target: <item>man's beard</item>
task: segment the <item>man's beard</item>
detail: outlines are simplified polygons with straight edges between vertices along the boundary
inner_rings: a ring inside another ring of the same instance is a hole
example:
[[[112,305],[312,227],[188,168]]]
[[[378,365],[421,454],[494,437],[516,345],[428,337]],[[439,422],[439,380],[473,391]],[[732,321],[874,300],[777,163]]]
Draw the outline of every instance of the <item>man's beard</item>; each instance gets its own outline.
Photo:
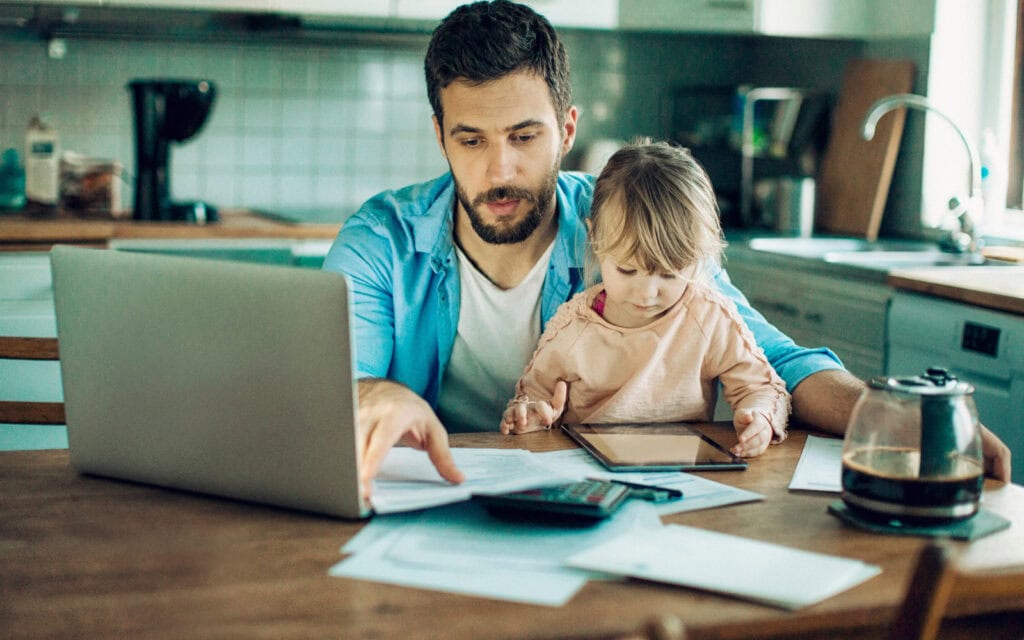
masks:
[[[478,195],[472,203],[460,184],[455,180],[457,197],[466,213],[475,232],[483,241],[492,244],[511,244],[523,242],[539,227],[554,197],[557,183],[558,170],[557,165],[548,175],[545,182],[536,194],[522,187],[508,186],[496,187]],[[513,199],[523,200],[533,205],[525,218],[511,226],[499,224],[488,224],[482,218],[477,208],[491,201],[503,201]]]

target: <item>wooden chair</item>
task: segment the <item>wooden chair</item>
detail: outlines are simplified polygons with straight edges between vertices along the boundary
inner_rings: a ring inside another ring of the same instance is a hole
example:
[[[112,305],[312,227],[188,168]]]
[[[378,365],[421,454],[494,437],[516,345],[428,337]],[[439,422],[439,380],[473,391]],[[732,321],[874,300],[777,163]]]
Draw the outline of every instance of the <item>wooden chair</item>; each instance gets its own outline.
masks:
[[[23,424],[65,424],[65,415],[63,402],[13,401],[0,401],[0,423]],[[59,360],[58,342],[56,338],[16,337],[0,337],[0,359],[23,360]]]
[[[944,618],[949,614],[952,603],[975,598],[990,601],[1004,602],[1008,610],[1024,610],[1024,570],[1018,568],[1005,571],[987,572],[969,572],[958,567],[955,555],[948,544],[938,541],[928,544],[919,554],[915,569],[903,600],[894,619],[889,636],[890,640],[932,640],[937,638]]]

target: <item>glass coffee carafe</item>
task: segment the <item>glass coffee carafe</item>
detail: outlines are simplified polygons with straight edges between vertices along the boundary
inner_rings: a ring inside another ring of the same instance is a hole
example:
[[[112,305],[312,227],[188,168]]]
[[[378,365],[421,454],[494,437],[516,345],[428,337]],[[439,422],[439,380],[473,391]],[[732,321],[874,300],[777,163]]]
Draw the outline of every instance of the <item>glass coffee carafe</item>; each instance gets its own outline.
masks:
[[[958,380],[944,369],[930,368],[923,375],[910,377],[881,377],[872,379],[854,407],[845,437],[842,456],[842,499],[852,513],[871,520],[902,525],[932,525],[953,522],[971,517],[977,512],[983,485],[983,463],[978,416],[973,399],[974,386]]]

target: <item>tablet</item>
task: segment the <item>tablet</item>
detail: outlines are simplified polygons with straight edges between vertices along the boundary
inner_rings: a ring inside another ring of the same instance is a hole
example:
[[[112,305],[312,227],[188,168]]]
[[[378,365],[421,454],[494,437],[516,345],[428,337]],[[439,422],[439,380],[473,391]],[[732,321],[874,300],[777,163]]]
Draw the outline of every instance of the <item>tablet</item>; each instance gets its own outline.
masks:
[[[616,424],[566,424],[562,426],[564,431],[611,471],[686,471],[739,470],[747,468],[747,463],[686,423],[620,423]]]

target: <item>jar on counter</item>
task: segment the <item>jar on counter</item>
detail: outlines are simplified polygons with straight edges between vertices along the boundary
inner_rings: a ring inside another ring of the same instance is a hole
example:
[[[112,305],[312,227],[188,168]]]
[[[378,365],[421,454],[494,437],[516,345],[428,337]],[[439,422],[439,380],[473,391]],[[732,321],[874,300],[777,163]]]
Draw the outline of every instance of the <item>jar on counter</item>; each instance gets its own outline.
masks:
[[[59,197],[58,179],[60,148],[57,131],[36,115],[30,122],[26,136],[25,169],[25,195],[28,201],[47,206],[56,206]]]

